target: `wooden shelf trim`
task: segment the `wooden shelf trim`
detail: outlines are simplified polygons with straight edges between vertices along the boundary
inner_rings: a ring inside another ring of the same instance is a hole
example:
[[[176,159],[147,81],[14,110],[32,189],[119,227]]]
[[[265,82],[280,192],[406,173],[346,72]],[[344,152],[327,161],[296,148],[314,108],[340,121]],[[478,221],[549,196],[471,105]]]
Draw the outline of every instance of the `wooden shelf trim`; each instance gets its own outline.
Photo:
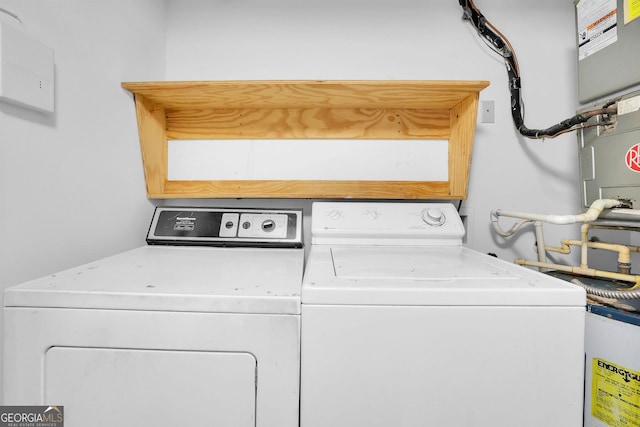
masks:
[[[489,84],[485,81],[194,81],[190,82],[146,82],[122,83],[122,87],[134,94],[147,191],[149,198],[264,198],[337,198],[466,199],[472,148],[475,129],[479,92]],[[191,139],[449,139],[449,180],[445,182],[383,181],[168,181],[167,176],[167,140],[186,140]]]

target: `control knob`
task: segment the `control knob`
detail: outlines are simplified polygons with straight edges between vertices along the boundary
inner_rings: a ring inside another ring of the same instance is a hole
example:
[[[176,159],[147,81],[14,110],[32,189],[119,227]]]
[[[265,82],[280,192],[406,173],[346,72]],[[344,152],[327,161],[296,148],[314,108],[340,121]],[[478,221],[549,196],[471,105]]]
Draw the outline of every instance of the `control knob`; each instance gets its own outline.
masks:
[[[262,230],[266,232],[272,232],[275,228],[276,224],[274,220],[272,219],[266,219],[268,220],[264,220],[261,225],[262,226]]]
[[[441,209],[433,207],[422,210],[421,214],[423,221],[429,225],[434,226],[441,226],[446,222],[446,218],[444,214]]]

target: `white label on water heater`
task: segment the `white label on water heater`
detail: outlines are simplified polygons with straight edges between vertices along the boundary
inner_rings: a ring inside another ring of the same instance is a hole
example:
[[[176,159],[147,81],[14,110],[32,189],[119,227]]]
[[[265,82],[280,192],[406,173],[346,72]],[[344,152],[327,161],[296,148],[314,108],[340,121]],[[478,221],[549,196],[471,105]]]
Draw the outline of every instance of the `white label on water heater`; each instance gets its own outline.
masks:
[[[632,113],[636,111],[640,110],[640,95],[622,100],[618,102],[617,109],[618,115],[622,115]]]
[[[580,61],[616,42],[618,38],[617,33],[617,11],[616,0],[581,0],[576,4],[577,22],[578,52]]]

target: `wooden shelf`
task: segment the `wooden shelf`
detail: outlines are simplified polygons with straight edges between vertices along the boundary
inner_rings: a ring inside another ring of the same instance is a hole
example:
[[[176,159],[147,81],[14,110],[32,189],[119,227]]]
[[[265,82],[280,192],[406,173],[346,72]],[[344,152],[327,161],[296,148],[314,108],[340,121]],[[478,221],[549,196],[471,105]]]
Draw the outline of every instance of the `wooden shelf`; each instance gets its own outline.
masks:
[[[489,83],[485,81],[192,81],[176,82],[124,82],[121,86],[134,94],[148,198],[381,198],[404,199],[462,199],[466,197],[479,94]],[[169,140],[206,139],[311,139],[445,139],[449,140],[448,181],[235,181],[170,181],[167,177],[167,148]]]

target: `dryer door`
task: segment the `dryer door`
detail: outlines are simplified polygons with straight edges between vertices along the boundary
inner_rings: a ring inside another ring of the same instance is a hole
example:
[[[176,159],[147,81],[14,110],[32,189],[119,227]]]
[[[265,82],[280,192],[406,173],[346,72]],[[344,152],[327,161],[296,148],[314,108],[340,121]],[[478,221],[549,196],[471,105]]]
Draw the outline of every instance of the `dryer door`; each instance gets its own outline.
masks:
[[[202,426],[207,425],[243,427],[255,426],[256,382],[256,359],[250,353],[235,353],[94,348],[51,347],[45,355],[45,401],[64,406],[65,426],[72,427],[90,426],[94,427],[185,426]]]

